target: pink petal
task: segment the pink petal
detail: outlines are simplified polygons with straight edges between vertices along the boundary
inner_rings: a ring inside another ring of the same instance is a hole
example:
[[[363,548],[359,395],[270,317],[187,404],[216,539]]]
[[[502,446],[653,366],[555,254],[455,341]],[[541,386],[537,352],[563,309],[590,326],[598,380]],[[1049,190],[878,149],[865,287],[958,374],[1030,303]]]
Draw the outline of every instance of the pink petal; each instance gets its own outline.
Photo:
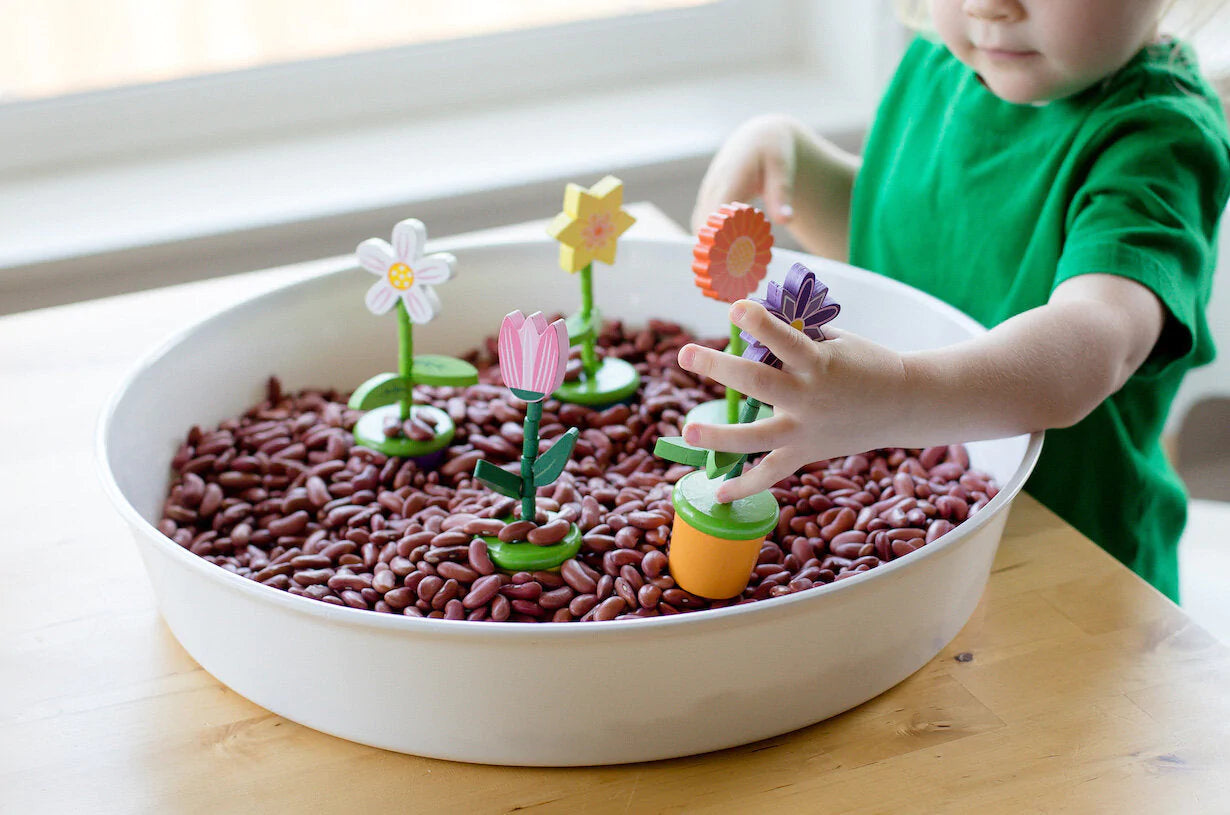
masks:
[[[365,302],[367,307],[373,314],[380,315],[386,313],[397,301],[397,293],[384,279],[373,284],[366,293]]]
[[[539,356],[543,353],[544,337],[548,324],[541,311],[536,311],[528,317],[529,324],[524,330],[527,335],[527,342],[532,345],[533,359],[531,360],[528,355],[526,361],[527,365],[526,372],[528,377],[532,378],[533,384],[532,389],[537,392],[550,393],[542,389],[550,380],[544,376],[539,364]]]
[[[423,324],[428,322],[435,316],[435,312],[429,290],[417,285],[414,285],[400,293],[411,321],[417,324]]]
[[[557,363],[556,370],[549,382],[549,386],[544,392],[553,393],[562,385],[566,371],[566,361],[568,357],[569,341],[565,320],[557,319],[549,325],[550,333],[544,338],[544,342],[555,346]]]
[[[414,268],[415,280],[423,284],[434,285],[448,281],[453,275],[452,265],[455,261],[452,255],[444,254],[437,254],[426,258]]]
[[[416,219],[407,219],[396,224],[393,230],[393,238],[392,247],[398,260],[413,267],[422,253],[426,240],[426,229],[422,222]]]
[[[382,239],[370,238],[359,244],[356,250],[356,259],[362,268],[379,276],[385,276],[389,268],[394,262],[392,247]]]
[[[523,374],[522,361],[522,343],[521,330],[525,323],[525,315],[518,310],[508,314],[502,322],[498,337],[497,348],[502,379],[507,387],[522,389]]]
[[[537,339],[537,346],[533,363],[533,390],[542,393],[551,393],[554,389],[551,385],[555,380],[557,371],[563,369],[558,348],[550,335],[546,336],[540,335]]]

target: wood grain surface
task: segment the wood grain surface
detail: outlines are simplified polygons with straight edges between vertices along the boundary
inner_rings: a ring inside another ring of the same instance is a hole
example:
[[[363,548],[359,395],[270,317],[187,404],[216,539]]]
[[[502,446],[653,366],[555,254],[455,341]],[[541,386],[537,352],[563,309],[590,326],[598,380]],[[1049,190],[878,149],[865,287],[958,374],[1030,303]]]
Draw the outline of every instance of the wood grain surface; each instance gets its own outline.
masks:
[[[619,813],[732,812],[951,812],[1230,813],[1230,652],[1159,594],[1025,494],[1017,499],[982,602],[965,628],[932,662],[892,690],[841,716],[778,738],[703,756],[614,768],[526,769],[465,765],[392,753],[325,736],[269,713],[228,690],[187,657],[161,620],[135,546],[98,484],[92,444],[97,412],[126,369],[169,330],[238,297],[311,271],[308,265],[0,318],[0,461],[0,551],[6,579],[0,597],[0,813],[456,812]],[[674,227],[642,204],[634,234]]]

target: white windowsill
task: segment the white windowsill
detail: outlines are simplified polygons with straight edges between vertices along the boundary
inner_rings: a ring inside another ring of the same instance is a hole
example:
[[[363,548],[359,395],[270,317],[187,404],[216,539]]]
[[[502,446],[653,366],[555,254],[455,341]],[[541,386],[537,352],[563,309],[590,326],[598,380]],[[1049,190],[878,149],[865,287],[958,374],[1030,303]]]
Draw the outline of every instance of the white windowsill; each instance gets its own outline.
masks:
[[[569,179],[589,185],[608,172],[624,173],[629,199],[654,198],[654,193],[632,185],[639,169],[646,181],[670,176],[661,169],[686,165],[693,176],[735,125],[758,112],[777,111],[793,114],[837,139],[856,140],[872,116],[874,97],[867,89],[797,71],[773,70],[562,98],[529,105],[441,115],[432,119],[365,127],[180,155],[73,169],[59,174],[6,180],[0,187],[0,299],[19,309],[39,289],[82,286],[87,296],[113,292],[97,280],[85,285],[83,279],[130,272],[148,253],[168,282],[207,276],[207,271],[188,269],[203,250],[225,255],[242,252],[245,239],[254,249],[248,269],[347,252],[359,238],[388,231],[390,209],[406,217],[449,201],[489,210],[455,224],[427,224],[434,234],[552,214],[561,203],[563,189],[536,190],[528,212],[506,210],[515,202],[526,207],[525,188]],[[240,261],[220,262],[216,273],[228,273]],[[338,235],[321,227],[336,221]],[[131,288],[151,285],[136,278]],[[504,194],[521,189],[520,199]]]

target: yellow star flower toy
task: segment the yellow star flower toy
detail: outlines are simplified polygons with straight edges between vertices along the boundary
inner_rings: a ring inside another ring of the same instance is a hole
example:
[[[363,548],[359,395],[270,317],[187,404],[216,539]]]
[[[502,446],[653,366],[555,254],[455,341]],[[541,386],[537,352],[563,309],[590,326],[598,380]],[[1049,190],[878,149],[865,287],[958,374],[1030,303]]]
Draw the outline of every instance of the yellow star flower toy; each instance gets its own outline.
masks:
[[[560,264],[564,271],[581,274],[581,308],[566,321],[570,345],[581,345],[581,369],[568,377],[553,395],[562,401],[600,407],[623,401],[635,393],[641,379],[630,363],[612,356],[599,359],[595,345],[603,320],[593,301],[592,267],[594,259],[609,265],[614,264],[618,239],[636,220],[622,208],[623,184],[617,177],[607,176],[589,189],[569,183],[565,191],[563,212],[559,213],[548,226],[548,233],[561,243]]]

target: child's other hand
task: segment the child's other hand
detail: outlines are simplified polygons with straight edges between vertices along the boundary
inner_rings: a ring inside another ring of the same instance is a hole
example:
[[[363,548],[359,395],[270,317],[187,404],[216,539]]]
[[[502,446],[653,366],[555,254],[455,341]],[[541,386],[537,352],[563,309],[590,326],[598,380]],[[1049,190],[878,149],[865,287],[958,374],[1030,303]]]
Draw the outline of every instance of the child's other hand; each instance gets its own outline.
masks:
[[[794,215],[792,204],[796,162],[796,134],[801,125],[786,116],[759,116],[741,125],[725,142],[711,163],[701,184],[692,216],[692,226],[694,234],[704,226],[709,215],[722,205],[736,201],[747,203],[758,197],[762,199],[769,218],[777,224],[788,224]]]
[[[781,370],[691,343],[679,351],[680,366],[693,373],[710,378],[774,407],[774,417],[740,425],[687,424],[683,432],[686,441],[696,446],[725,451],[751,453],[770,451],[759,465],[724,483],[717,492],[718,500],[729,502],[766,489],[807,463],[884,446],[903,426],[910,410],[902,355],[854,334],[825,327],[826,341],[816,342],[774,317],[760,304],[741,299],[730,308],[731,321],[754,336],[784,363]]]

